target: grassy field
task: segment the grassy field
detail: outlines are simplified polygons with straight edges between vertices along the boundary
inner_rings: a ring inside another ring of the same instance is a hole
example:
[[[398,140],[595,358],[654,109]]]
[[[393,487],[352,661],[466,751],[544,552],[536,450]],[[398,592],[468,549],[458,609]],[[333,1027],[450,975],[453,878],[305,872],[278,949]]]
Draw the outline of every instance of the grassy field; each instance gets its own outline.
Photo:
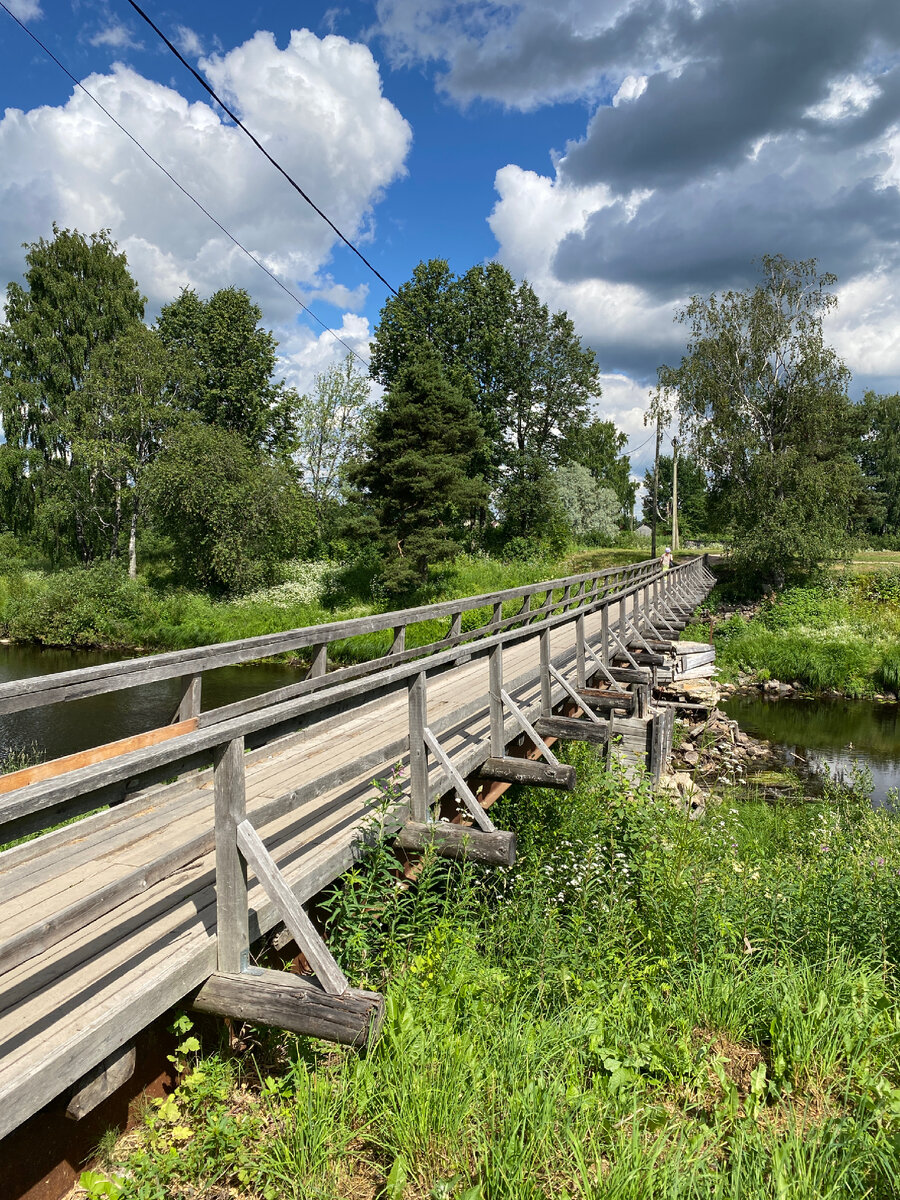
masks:
[[[277,586],[231,600],[217,600],[201,593],[184,590],[155,590],[142,579],[132,580],[110,564],[59,572],[17,571],[0,576],[0,632],[11,640],[67,647],[157,650],[176,649],[233,640],[368,615],[398,607],[379,594],[370,571],[324,562],[290,563],[288,580]],[[560,559],[542,557],[508,562],[484,556],[462,556],[446,567],[433,569],[418,595],[407,602],[419,604],[489,593],[574,573],[583,573],[642,560],[650,556],[645,546],[632,549],[580,549]],[[370,658],[387,650],[392,636],[389,631],[334,648],[335,659]],[[408,633],[408,645],[423,644],[446,633],[446,623],[423,623]],[[490,615],[487,609],[466,614],[464,628],[479,625]]]
[[[583,748],[574,753],[581,786],[572,797],[532,789],[508,793],[491,815],[519,836],[520,860],[510,871],[477,870],[428,858],[416,885],[399,890],[387,848],[375,846],[368,860],[336,886],[326,901],[330,940],[356,984],[384,989],[388,1004],[384,1038],[364,1055],[276,1033],[243,1029],[228,1045],[198,1040],[185,1018],[178,1024],[184,1080],[171,1098],[149,1106],[140,1129],[123,1140],[104,1138],[98,1170],[82,1180],[89,1194],[164,1200],[230,1196],[308,1200],[677,1200],[889,1200],[900,1188],[900,1018],[896,974],[900,943],[900,846],[895,818],[870,809],[864,791],[830,793],[818,804],[722,804],[697,822],[624,780]]]
[[[720,674],[725,679],[735,679],[744,673],[759,681],[774,679],[799,684],[813,692],[832,690],[858,697],[900,692],[900,567],[886,565],[876,569],[824,576],[818,582],[791,588],[764,603],[751,621],[738,614],[724,620],[716,620],[722,602],[715,590],[704,605],[704,617],[683,636],[708,639],[709,615],[716,621],[714,635]]]

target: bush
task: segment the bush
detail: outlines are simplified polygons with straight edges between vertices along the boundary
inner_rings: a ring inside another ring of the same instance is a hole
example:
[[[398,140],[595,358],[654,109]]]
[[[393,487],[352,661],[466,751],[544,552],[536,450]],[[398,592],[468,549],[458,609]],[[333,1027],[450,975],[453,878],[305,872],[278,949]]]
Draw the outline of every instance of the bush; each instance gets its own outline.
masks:
[[[130,579],[122,567],[110,563],[100,563],[88,568],[74,568],[41,578],[38,583],[29,584],[27,580],[12,583],[3,616],[3,625],[6,635],[17,641],[34,641],[56,646],[117,646],[130,644],[134,626],[140,622],[153,598],[143,581]]]

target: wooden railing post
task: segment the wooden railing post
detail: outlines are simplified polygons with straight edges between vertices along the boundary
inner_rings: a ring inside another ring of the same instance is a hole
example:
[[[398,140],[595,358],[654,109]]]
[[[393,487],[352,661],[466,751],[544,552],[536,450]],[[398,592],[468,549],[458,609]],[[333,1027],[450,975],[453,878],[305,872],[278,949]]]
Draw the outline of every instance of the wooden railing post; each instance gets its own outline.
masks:
[[[608,667],[610,663],[609,611],[609,604],[604,604],[601,610],[601,658],[604,666]]]
[[[547,717],[552,715],[552,688],[550,672],[550,631],[542,628],[539,639],[541,715]]]
[[[585,625],[583,612],[579,612],[575,620],[576,648],[576,682],[579,689],[585,688],[586,684],[585,639]]]
[[[179,703],[174,719],[175,723],[184,721],[200,715],[201,707],[202,673],[198,673],[180,677],[182,691]]]
[[[313,678],[324,676],[327,671],[327,643],[323,643],[313,647],[313,655],[312,662],[308,677]]]
[[[394,628],[393,633],[393,641],[390,648],[389,653],[393,655],[401,653],[405,650],[406,640],[406,625],[401,625]]]
[[[504,709],[502,696],[503,678],[502,645],[496,645],[491,648],[489,659],[489,701],[491,758],[501,758],[505,757],[505,730]]]
[[[249,965],[249,928],[247,874],[246,863],[238,848],[237,827],[246,817],[244,737],[238,737],[216,748],[214,755],[214,796],[216,864],[216,910],[218,970],[224,972],[241,972]]]
[[[427,725],[427,677],[425,672],[420,672],[411,679],[408,689],[410,776],[410,815],[413,821],[426,824],[429,815],[428,808],[428,776],[427,753],[424,737],[424,732]]]

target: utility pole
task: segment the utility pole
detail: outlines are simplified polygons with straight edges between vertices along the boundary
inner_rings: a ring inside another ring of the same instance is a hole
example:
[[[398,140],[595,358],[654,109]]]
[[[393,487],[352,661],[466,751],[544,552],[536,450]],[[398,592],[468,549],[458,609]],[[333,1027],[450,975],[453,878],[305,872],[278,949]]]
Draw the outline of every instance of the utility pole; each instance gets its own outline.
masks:
[[[657,555],[657,530],[658,508],[658,484],[661,435],[662,428],[661,421],[661,415],[657,414],[653,484],[652,503],[652,517],[651,528],[652,534],[651,557],[655,559]]]
[[[678,499],[678,452],[679,448],[677,435],[672,439],[673,457],[672,509],[672,535],[671,547],[673,554],[679,550]]]

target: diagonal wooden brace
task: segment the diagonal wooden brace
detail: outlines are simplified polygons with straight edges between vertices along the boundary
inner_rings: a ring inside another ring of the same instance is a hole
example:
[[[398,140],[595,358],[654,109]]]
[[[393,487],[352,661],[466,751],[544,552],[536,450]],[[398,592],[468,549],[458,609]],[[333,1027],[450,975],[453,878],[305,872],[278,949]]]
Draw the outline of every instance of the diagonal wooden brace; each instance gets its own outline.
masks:
[[[504,689],[501,689],[501,697],[504,704],[510,711],[522,730],[529,737],[545,759],[552,766],[560,766],[559,761],[518,706]]]
[[[586,650],[599,670],[606,680],[614,689],[618,689],[619,684],[590,643],[586,641]]]
[[[236,833],[238,846],[246,861],[252,868],[268,897],[278,910],[287,928],[306,957],[324,990],[331,995],[343,995],[349,988],[349,983],[323,940],[309,918],[251,823],[245,818],[237,827]]]
[[[430,728],[426,726],[424,730],[424,740],[429,750],[438,761],[453,783],[460,798],[479,827],[486,832],[492,833],[496,832],[496,828],[460,773],[443,750]]]
[[[593,723],[599,724],[603,723],[577,692],[551,664],[549,669],[551,674],[573,701],[577,704]]]
[[[610,627],[610,636],[618,647],[620,652],[629,662],[634,669],[640,669],[639,664],[629,651],[627,647],[622,641],[614,630]]]

